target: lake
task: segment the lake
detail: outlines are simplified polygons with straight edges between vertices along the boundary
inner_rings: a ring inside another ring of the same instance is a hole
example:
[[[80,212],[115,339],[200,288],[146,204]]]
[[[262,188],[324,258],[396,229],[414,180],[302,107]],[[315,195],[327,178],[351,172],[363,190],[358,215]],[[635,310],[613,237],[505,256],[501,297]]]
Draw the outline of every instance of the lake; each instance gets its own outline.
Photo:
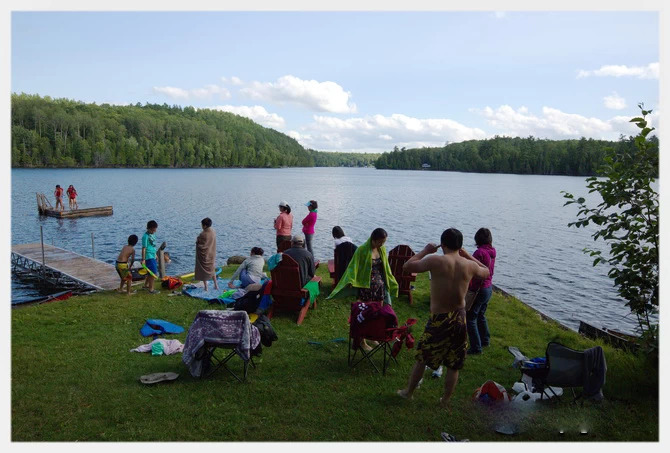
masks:
[[[91,234],[94,240],[96,258],[112,264],[130,234],[143,235],[148,220],[157,220],[157,241],[165,241],[173,262],[167,265],[168,275],[179,275],[194,271],[195,243],[203,217],[210,217],[217,232],[217,261],[224,265],[230,255],[248,255],[253,246],[263,247],[266,260],[276,247],[273,220],[278,214],[278,203],[284,199],[291,206],[294,217],[293,233],[301,232],[301,221],[308,212],[304,204],[311,199],[318,200],[319,208],[313,247],[317,259],[325,260],[333,258],[331,228],[339,224],[357,245],[365,241],[374,228],[381,227],[388,231],[387,251],[399,244],[409,244],[417,253],[428,242],[439,242],[442,231],[450,227],[458,228],[464,235],[464,247],[472,253],[475,249],[474,234],[480,226],[490,228],[498,255],[493,282],[531,306],[576,330],[580,319],[631,332],[637,324],[607,276],[608,266],[592,266],[592,258],[582,252],[583,247],[605,247],[591,239],[593,228],[568,228],[567,224],[576,219],[577,207],[565,207],[561,189],[586,198],[595,206],[598,200],[594,195],[587,196],[585,178],[578,177],[379,170],[368,168],[285,168],[281,169],[15,169],[11,171],[12,203],[11,244],[39,242],[42,225],[45,242],[88,256],[92,255]],[[80,208],[113,205],[114,216],[62,220],[38,216],[35,193],[44,192],[55,206],[53,192],[57,183],[66,189],[71,183],[77,188]],[[13,298],[28,292],[24,284],[13,282]]]

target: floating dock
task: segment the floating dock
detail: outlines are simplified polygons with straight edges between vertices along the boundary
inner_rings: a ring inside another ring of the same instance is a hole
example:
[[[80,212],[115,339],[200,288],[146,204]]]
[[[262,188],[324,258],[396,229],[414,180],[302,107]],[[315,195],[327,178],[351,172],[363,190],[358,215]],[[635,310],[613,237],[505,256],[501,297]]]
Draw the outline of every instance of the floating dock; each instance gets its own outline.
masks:
[[[94,216],[108,216],[113,215],[113,206],[107,206],[105,207],[87,208],[71,210],[65,210],[45,209],[39,213],[50,217],[63,218],[76,218]]]
[[[56,284],[60,281],[74,281],[94,291],[119,289],[120,279],[113,265],[54,246],[44,244],[44,255],[40,243],[12,245],[11,254],[12,266],[30,271],[32,273]]]
[[[109,206],[69,210],[58,210],[54,208],[43,193],[36,193],[38,211],[40,215],[58,218],[76,218],[94,216],[108,216],[113,215],[113,207]]]

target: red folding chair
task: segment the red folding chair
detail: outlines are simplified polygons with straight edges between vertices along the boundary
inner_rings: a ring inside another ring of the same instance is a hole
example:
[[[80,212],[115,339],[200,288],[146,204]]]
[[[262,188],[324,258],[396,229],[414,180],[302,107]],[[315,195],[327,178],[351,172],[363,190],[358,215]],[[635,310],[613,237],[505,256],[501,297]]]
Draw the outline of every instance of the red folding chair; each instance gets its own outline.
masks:
[[[410,326],[416,323],[416,319],[409,318],[403,326],[397,326],[397,318],[394,313],[387,315],[382,315],[359,322],[356,313],[361,313],[355,307],[362,303],[367,305],[371,309],[369,312],[380,310],[382,306],[380,302],[352,302],[352,313],[349,320],[350,325],[348,359],[348,363],[351,369],[366,359],[378,374],[379,369],[371,357],[381,351],[383,357],[382,362],[382,375],[385,375],[388,366],[391,361],[397,363],[396,357],[403,343],[409,348],[413,347],[414,340],[410,332]],[[368,352],[360,347],[360,342],[364,339],[379,343]],[[362,356],[356,360],[359,350]]]

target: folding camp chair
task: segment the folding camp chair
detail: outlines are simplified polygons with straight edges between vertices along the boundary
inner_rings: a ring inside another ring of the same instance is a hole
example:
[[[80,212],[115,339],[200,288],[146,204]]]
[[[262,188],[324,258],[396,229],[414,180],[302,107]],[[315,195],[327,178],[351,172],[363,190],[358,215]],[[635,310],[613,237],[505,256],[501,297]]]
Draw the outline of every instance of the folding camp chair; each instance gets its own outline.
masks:
[[[363,329],[362,339],[379,342],[371,351],[366,351],[358,345],[356,345],[350,329],[349,342],[349,349],[348,364],[352,369],[362,361],[367,359],[377,373],[379,373],[379,369],[372,359],[377,352],[381,351],[383,356],[382,375],[385,375],[387,367],[391,360],[397,363],[396,359],[391,354],[392,346],[395,341],[391,337],[386,330],[395,330],[393,329],[387,329],[385,319],[381,318],[377,318],[368,322]],[[361,351],[361,357],[356,361],[356,354]]]
[[[398,245],[389,252],[388,257],[389,264],[392,273],[398,284],[399,294],[407,294],[411,306],[413,304],[412,287],[412,282],[416,281],[417,274],[405,272],[403,269],[403,265],[415,254],[408,245]]]
[[[395,357],[399,349],[396,343],[405,341],[410,348],[413,344],[413,339],[409,332],[409,327],[415,323],[417,319],[408,319],[404,326],[397,327],[397,318],[393,313],[393,322],[387,316],[379,316],[356,325],[357,321],[350,316],[349,320],[350,324],[348,358],[348,365],[352,368],[364,360],[368,361],[377,373],[379,373],[379,369],[371,357],[381,351],[382,355],[382,375],[385,375],[388,366],[391,361],[397,363]],[[362,339],[378,342],[369,352],[362,349],[359,344]],[[365,302],[369,305],[381,305],[377,302]],[[356,302],[352,304],[352,315],[354,310],[354,306],[361,302]],[[356,360],[356,355],[360,351],[361,357]],[[394,324],[390,328],[389,324]],[[411,341],[406,341],[408,337]]]
[[[255,368],[251,355],[260,343],[260,335],[258,329],[250,323],[248,314],[244,311],[201,310],[197,314],[188,332],[183,351],[183,362],[187,365],[192,376],[202,378],[208,377],[220,368],[224,368],[240,382],[246,379],[249,363]],[[243,380],[226,365],[236,355],[243,361]],[[225,350],[231,350],[222,357],[216,355],[218,349]]]
[[[541,400],[546,395],[550,398],[549,391],[560,400],[560,396],[550,387],[555,387],[570,388],[573,395],[573,403],[583,396],[575,393],[575,387],[583,387],[585,380],[585,363],[584,352],[571,349],[559,343],[551,341],[547,346],[546,351],[546,366],[536,367],[531,367],[529,362],[524,362],[520,368],[522,373],[531,377],[536,390],[542,394]]]

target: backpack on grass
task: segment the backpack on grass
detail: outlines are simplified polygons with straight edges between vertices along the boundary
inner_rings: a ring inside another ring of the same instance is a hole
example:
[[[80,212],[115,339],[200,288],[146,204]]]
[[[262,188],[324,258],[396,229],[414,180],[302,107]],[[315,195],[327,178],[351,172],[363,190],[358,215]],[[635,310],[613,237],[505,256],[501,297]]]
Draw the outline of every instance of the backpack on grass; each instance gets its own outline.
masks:
[[[183,285],[183,281],[178,277],[177,277],[168,276],[163,278],[161,285],[164,288],[166,288],[170,290],[178,288],[182,286]]]

